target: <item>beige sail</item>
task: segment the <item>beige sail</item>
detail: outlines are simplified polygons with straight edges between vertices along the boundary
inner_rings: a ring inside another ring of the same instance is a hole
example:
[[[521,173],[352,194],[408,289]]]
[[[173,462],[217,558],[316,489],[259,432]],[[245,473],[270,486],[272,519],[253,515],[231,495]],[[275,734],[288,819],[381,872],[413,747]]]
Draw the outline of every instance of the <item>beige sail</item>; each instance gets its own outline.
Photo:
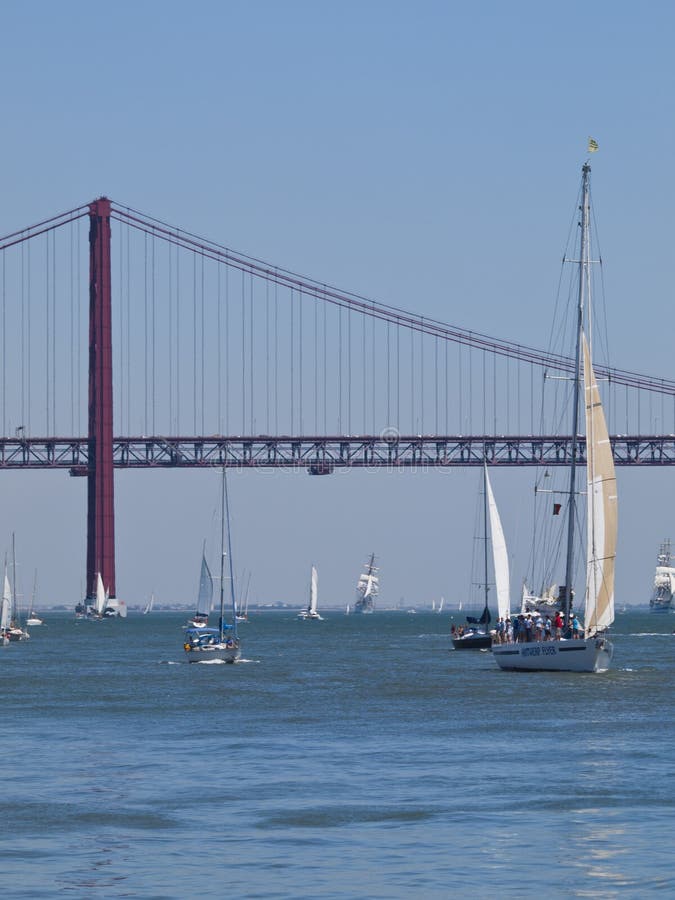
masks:
[[[603,409],[591,361],[589,348],[585,335],[583,336],[584,382],[587,458],[587,570],[584,625],[588,636],[607,629],[614,620],[614,579],[618,518],[616,481],[613,456]]]

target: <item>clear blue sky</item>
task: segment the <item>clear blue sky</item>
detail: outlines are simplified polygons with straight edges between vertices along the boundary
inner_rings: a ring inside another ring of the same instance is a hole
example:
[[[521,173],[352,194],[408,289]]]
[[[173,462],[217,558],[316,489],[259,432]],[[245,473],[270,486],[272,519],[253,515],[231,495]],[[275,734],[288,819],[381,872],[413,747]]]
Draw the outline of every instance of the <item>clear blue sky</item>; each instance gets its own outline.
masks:
[[[593,158],[593,186],[609,306],[611,362],[616,366],[672,377],[673,196],[673,42],[675,11],[671,3],[571,2],[562,7],[539,2],[195,2],[119,2],[108,5],[66,1],[4,4],[0,34],[0,62],[4,78],[0,234],[104,195],[289,269],[461,326],[535,346],[545,346],[560,262],[588,135],[596,137],[602,149]],[[458,598],[468,584],[476,474],[457,470],[451,474],[387,475],[348,473],[320,480],[298,475],[233,475],[238,566],[253,569],[253,591],[262,599],[304,600],[311,561],[318,563],[325,602],[350,600],[360,564],[373,549],[381,558],[387,602]],[[145,473],[117,475],[118,595],[139,603],[154,589],[161,599],[191,603],[196,590],[201,538],[209,530],[218,489],[215,473]],[[0,548],[16,529],[27,592],[34,567],[40,568],[41,601],[75,603],[83,585],[86,484],[57,473],[2,475]],[[648,597],[658,541],[675,531],[670,506],[675,472],[619,470],[621,519],[617,603],[643,602]],[[527,533],[531,472],[500,472],[493,484],[517,555]],[[514,565],[515,592],[522,565]]]

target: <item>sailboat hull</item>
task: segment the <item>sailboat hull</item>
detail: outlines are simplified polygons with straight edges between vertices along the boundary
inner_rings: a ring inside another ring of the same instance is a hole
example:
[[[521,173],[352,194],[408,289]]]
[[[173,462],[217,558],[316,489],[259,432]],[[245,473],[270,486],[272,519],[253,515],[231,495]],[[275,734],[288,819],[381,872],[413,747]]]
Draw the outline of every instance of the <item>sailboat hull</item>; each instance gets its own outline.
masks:
[[[489,649],[492,645],[492,638],[490,634],[478,633],[468,634],[462,637],[453,638],[452,642],[455,650],[472,650]]]
[[[492,649],[493,655],[501,669],[516,671],[539,671],[582,672],[594,673],[607,671],[610,667],[613,654],[613,644],[605,638],[598,637],[579,640],[567,640],[539,641],[494,645]]]
[[[234,663],[240,658],[241,652],[239,647],[230,647],[225,644],[217,644],[213,646],[200,648],[192,648],[186,651],[186,657],[188,662],[193,663],[219,661],[227,663]]]

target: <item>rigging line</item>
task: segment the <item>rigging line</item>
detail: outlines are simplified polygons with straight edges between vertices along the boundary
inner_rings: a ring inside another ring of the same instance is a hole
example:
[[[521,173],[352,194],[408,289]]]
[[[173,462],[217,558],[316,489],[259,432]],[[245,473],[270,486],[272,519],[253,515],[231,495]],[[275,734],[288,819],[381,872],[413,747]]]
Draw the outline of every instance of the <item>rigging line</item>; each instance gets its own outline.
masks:
[[[337,433],[342,435],[342,370],[343,364],[342,341],[342,308],[338,308],[338,349],[337,360],[338,382],[338,388]]]
[[[265,358],[266,362],[265,367],[266,393],[266,433],[270,434],[270,311],[269,282],[265,282],[265,314],[266,320],[265,343]]]
[[[156,399],[156,242],[153,236],[151,259],[152,280],[151,285],[151,390],[152,401],[151,406],[152,434],[156,434],[156,408],[157,404]]]
[[[181,291],[180,268],[180,254],[177,249],[176,256],[176,326],[175,330],[176,352],[176,433],[181,434],[180,416],[181,410],[181,365],[180,340],[181,336],[180,321],[180,301]]]
[[[226,358],[225,362],[226,366],[225,373],[225,434],[229,435],[229,424],[230,420],[229,416],[230,402],[230,384],[231,380],[230,373],[231,345],[230,341],[229,314],[230,299],[229,282],[230,269],[226,265],[225,270],[225,346]]]
[[[445,365],[445,391],[444,395],[445,405],[445,433],[448,434],[448,408],[449,386],[448,354],[448,343],[444,341]]]
[[[202,257],[200,277],[201,278],[200,291],[201,339],[200,362],[201,411],[201,433],[205,434],[205,279],[204,260]]]
[[[290,434],[294,435],[294,405],[295,383],[294,352],[294,298],[293,287],[290,291]]]
[[[376,365],[376,325],[375,320],[372,320],[372,351],[371,355],[372,381],[372,419],[371,423],[373,431],[375,431],[377,426],[376,424],[377,420],[376,412],[377,406],[377,388]]]
[[[167,335],[168,343],[168,383],[169,405],[168,416],[169,428],[173,428],[174,419],[173,400],[173,304],[174,300],[173,295],[174,288],[173,281],[173,247],[169,244],[168,255],[168,331]]]
[[[29,434],[31,430],[32,388],[32,307],[31,299],[32,297],[31,278],[32,271],[31,258],[31,243],[26,243],[26,273],[27,295],[27,310],[26,314],[27,322],[27,365],[26,378],[27,404],[25,412],[22,418],[22,425],[26,425]]]
[[[400,347],[400,337],[401,329],[397,326],[395,330],[396,338],[396,422],[395,426],[398,430],[400,427],[400,388],[401,370]]]
[[[386,387],[386,407],[387,411],[386,420],[386,426],[389,427],[391,422],[390,384],[391,371],[390,358],[390,324],[388,321],[386,328],[386,355],[387,359],[386,368],[386,378],[387,382]]]
[[[279,390],[278,351],[278,285],[275,283],[274,290],[274,378],[273,382],[274,388],[274,405],[275,433],[278,434],[279,426],[278,421],[279,411],[278,394]]]
[[[424,333],[420,331],[420,433],[424,435],[424,407],[425,393],[424,364],[424,346],[423,341],[424,337]]]
[[[367,415],[367,367],[366,363],[367,359],[366,350],[366,336],[368,319],[364,310],[362,313],[362,361],[363,365],[362,370],[362,385],[363,391],[362,404],[363,426],[362,430],[365,435],[367,432],[367,427],[366,423]]]
[[[2,357],[2,435],[7,436],[6,405],[7,344],[6,317],[7,306],[6,301],[6,255],[3,251],[2,256]]]
[[[83,330],[82,325],[83,318],[82,315],[81,254],[81,247],[82,241],[78,240],[76,243],[77,249],[77,266],[76,273],[77,285],[77,319],[78,331],[76,343],[77,367],[77,412],[78,426],[77,433],[82,434],[81,421],[82,402],[81,391],[81,386],[84,380],[81,376],[82,368],[82,348],[83,342],[81,338]]]
[[[193,254],[192,280],[193,320],[193,327],[192,331],[193,341],[193,357],[192,361],[193,377],[193,434],[197,434],[197,323],[197,256]]]
[[[327,310],[328,308],[326,303],[322,304],[323,314],[323,362],[324,366],[323,389],[323,430],[325,434],[327,431]]]
[[[246,310],[245,297],[245,274],[242,270],[241,277],[241,384],[242,388],[241,409],[242,434],[246,433],[246,318],[245,314]]]
[[[347,314],[347,431],[350,435],[352,431],[352,364],[351,341],[351,331],[352,315],[350,310]]]
[[[314,433],[318,434],[319,430],[318,419],[318,392],[319,390],[318,379],[318,303],[316,300],[314,303],[314,364]]]
[[[143,335],[144,347],[143,362],[144,384],[144,416],[143,433],[148,433],[148,407],[149,401],[148,392],[149,388],[148,369],[148,260],[148,235],[144,234],[144,241],[143,298]]]
[[[435,420],[434,422],[435,434],[439,434],[439,395],[438,372],[438,337],[435,337],[434,342],[434,357],[435,371],[434,390],[435,412]]]
[[[497,435],[497,355],[493,352],[493,427],[493,433]]]
[[[299,433],[304,434],[303,427],[303,294],[301,289],[298,298],[298,302],[299,312],[298,316],[299,334],[298,348],[299,364],[299,375],[298,379],[299,395],[298,401],[299,413]]]
[[[250,381],[249,397],[250,413],[250,433],[253,434],[256,430],[254,426],[255,422],[254,417],[254,341],[254,285],[253,278],[249,277],[249,315],[250,319],[249,332],[249,342],[250,346],[249,359]]]
[[[51,361],[51,351],[50,288],[50,254],[49,233],[46,234],[45,255],[45,366],[45,392],[46,434],[50,436],[50,383]],[[27,375],[30,379],[30,367]],[[30,408],[30,401],[27,406]]]
[[[126,386],[127,394],[126,401],[127,433],[131,434],[131,414],[132,378],[131,357],[132,353],[131,334],[131,230],[127,227],[127,259],[126,286],[127,288],[125,300],[126,308],[126,363],[127,367],[126,376]]]
[[[74,413],[75,391],[74,364],[75,355],[73,351],[75,344],[74,311],[74,241],[73,233],[74,227],[71,222],[70,233],[69,256],[69,284],[70,306],[70,350],[69,354],[70,380],[70,425],[71,433],[75,435],[75,417]]]
[[[222,424],[222,348],[221,344],[222,338],[222,329],[221,325],[222,315],[221,280],[221,266],[217,266],[216,273],[217,289],[216,287],[217,305],[217,381],[216,387],[217,397],[217,425],[218,433],[222,435],[223,431]]]
[[[52,427],[55,434],[57,431],[56,420],[57,398],[57,330],[56,305],[57,301],[56,280],[57,276],[56,259],[56,232],[52,231],[52,236],[52,343]]]
[[[0,251],[22,243],[47,232],[57,229],[77,219],[82,218],[88,215],[89,210],[88,206],[76,209],[62,215],[45,220],[33,226],[16,231],[0,237]],[[12,238],[18,238],[13,241]],[[56,221],[62,219],[64,221]]]

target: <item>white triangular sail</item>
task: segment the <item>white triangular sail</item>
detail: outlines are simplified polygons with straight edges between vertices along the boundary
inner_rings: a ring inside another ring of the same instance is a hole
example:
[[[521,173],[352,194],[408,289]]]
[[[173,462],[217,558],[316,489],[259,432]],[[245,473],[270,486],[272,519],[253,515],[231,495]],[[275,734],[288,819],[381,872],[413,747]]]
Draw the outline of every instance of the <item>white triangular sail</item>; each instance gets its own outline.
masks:
[[[443,595],[440,599],[440,603],[438,609],[437,608],[437,613],[441,613],[443,609],[444,603],[444,599]]]
[[[485,481],[487,493],[494,568],[498,610],[498,616],[506,620],[510,613],[510,589],[509,566],[507,548],[499,514],[489,478],[487,467],[485,465]]]
[[[97,575],[97,581],[95,605],[96,614],[102,615],[106,606],[106,592],[104,588],[102,578],[100,572]]]
[[[591,635],[608,628],[614,620],[614,581],[618,518],[616,481],[613,456],[603,409],[592,365],[589,347],[584,334],[583,345],[587,456],[587,574],[584,621],[586,631]]]
[[[308,611],[311,614],[317,614],[318,594],[318,575],[316,567],[312,566],[311,570],[310,589],[310,597]]]
[[[0,611],[0,629],[5,630],[9,627],[11,611],[11,588],[7,572],[7,568],[5,566],[4,581],[4,586],[1,606]]]
[[[204,554],[203,556],[201,566],[199,587],[196,613],[207,617],[212,610],[213,596],[213,580]]]

